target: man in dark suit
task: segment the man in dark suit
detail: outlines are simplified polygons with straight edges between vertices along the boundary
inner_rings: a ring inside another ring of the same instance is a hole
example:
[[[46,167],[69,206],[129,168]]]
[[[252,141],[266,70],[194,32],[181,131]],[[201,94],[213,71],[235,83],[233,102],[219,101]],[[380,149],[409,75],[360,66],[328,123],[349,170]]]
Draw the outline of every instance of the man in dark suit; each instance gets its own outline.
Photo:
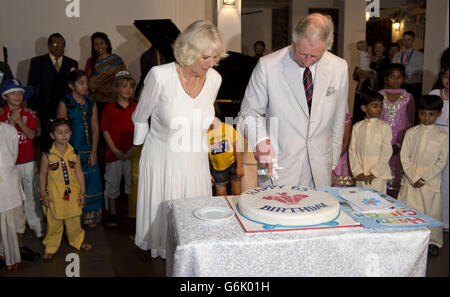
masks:
[[[54,33],[48,37],[48,47],[49,53],[44,55],[32,58],[28,78],[28,85],[35,87],[35,92],[32,98],[29,99],[28,107],[37,111],[41,122],[41,135],[40,140],[41,146],[41,151],[45,151],[49,149],[51,144],[48,128],[48,120],[56,118],[56,112],[59,101],[65,96],[65,77],[73,70],[78,69],[78,62],[68,57],[64,56],[65,41],[62,35],[58,33]]]

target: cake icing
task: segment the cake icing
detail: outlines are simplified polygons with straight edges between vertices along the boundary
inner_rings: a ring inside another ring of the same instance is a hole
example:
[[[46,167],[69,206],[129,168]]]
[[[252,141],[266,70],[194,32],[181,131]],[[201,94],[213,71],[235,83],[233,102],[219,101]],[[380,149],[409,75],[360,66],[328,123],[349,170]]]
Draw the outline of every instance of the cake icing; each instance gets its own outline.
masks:
[[[253,188],[241,194],[238,201],[238,211],[246,218],[258,223],[264,224],[266,229],[273,228],[277,226],[290,226],[297,227],[322,225],[334,225],[340,211],[339,201],[332,195],[323,191],[312,188],[300,186],[276,185],[269,185],[271,186]]]

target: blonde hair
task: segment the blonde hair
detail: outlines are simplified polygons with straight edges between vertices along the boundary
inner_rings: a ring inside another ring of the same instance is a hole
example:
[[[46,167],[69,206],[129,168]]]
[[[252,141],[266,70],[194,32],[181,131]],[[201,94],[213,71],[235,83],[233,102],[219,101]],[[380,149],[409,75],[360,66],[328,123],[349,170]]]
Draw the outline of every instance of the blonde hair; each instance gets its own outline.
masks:
[[[130,82],[130,83],[133,89],[134,88],[136,87],[136,81],[131,77],[122,77],[124,78],[119,78],[114,80],[113,83],[114,88],[118,88],[123,86]]]
[[[318,39],[326,43],[327,47],[327,50],[331,49],[333,44],[334,38],[334,25],[330,16],[317,13],[313,13],[300,19],[297,23],[294,30],[293,35],[293,42],[297,43],[299,39],[304,38],[310,40],[314,39]]]
[[[216,27],[210,22],[203,20],[199,20],[188,26],[178,37],[173,45],[174,55],[177,62],[182,66],[188,66],[193,64],[201,55],[215,51],[217,52],[216,66],[222,57],[223,58],[227,56],[224,46],[222,38]]]
[[[116,78],[113,82],[113,93],[115,100],[117,100],[119,96],[119,88],[125,86],[126,86],[129,82],[134,91],[136,86],[136,81],[130,76],[131,77],[126,77]],[[133,94],[131,96],[134,100],[134,94]]]

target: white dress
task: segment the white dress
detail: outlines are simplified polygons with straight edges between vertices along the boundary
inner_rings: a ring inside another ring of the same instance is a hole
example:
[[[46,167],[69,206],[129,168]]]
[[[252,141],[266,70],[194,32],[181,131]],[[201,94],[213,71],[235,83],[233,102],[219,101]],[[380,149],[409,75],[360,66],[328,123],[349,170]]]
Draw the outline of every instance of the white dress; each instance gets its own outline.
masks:
[[[449,168],[449,164],[447,161],[447,165],[442,173],[442,184],[441,182],[442,187],[443,209],[443,218],[444,228],[448,229],[449,227]],[[449,133],[449,100],[443,100],[444,105],[443,107],[441,116],[436,120],[435,124],[440,128],[448,133]],[[434,89],[428,94],[433,95],[441,96],[441,89]]]
[[[14,217],[14,209],[22,205],[24,194],[20,180],[19,170],[16,165],[16,161],[18,153],[19,136],[16,129],[11,125],[4,123],[0,123],[0,256],[5,257],[6,265],[10,266],[21,262],[20,253],[17,238],[16,227]]]
[[[19,136],[17,131],[14,126],[4,123],[0,123],[0,198],[0,213],[14,209],[22,204],[23,196],[23,192],[19,170],[16,165],[16,161],[18,153]]]
[[[144,143],[139,164],[139,172],[135,244],[143,250],[151,249],[151,257],[166,257],[167,208],[168,204],[161,202],[177,199],[212,195],[212,189],[209,166],[206,132],[215,117],[214,104],[221,82],[221,76],[213,69],[208,70],[203,88],[195,99],[190,97],[184,90],[178,77],[175,63],[171,63],[152,68],[146,78],[139,102],[132,118],[135,125],[134,138],[134,144],[139,145]],[[151,115],[151,122],[149,129],[148,120]]]

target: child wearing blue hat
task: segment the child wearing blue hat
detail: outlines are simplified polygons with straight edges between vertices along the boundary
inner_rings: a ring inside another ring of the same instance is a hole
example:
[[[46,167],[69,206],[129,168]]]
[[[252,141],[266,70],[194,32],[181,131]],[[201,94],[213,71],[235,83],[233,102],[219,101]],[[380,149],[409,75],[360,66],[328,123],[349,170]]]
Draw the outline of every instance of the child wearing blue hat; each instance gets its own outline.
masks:
[[[35,160],[35,155],[33,141],[36,135],[38,128],[37,118],[31,110],[23,106],[22,102],[30,97],[33,93],[33,87],[27,86],[23,86],[19,80],[12,79],[4,81],[0,91],[1,97],[7,102],[4,106],[3,111],[0,115],[0,122],[7,122],[16,128],[19,135],[19,150],[16,163],[20,173],[21,181],[25,195],[24,205],[26,220],[31,229],[33,230],[38,238],[43,237],[45,232],[43,216],[39,199],[37,170]],[[25,230],[25,223],[19,225],[17,231],[22,258],[26,260],[35,260],[41,256],[33,252],[23,246],[23,234]]]

